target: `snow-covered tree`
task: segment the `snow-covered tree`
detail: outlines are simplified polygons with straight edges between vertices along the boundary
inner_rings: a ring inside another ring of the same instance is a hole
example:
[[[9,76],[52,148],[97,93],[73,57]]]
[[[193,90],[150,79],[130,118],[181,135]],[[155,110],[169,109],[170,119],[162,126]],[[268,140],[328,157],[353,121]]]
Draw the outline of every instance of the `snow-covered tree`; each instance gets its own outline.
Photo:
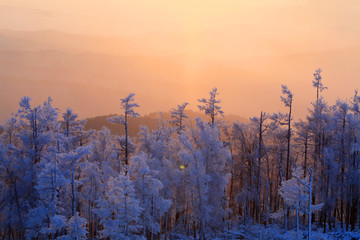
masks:
[[[85,120],[78,120],[78,115],[73,112],[69,107],[63,115],[63,120],[60,122],[61,126],[61,131],[64,135],[63,144],[63,151],[62,156],[64,169],[65,167],[68,171],[67,178],[70,184],[70,187],[63,190],[69,197],[63,200],[70,204],[66,207],[71,206],[70,213],[67,213],[68,218],[67,225],[68,232],[72,233],[69,236],[73,239],[84,239],[84,234],[87,230],[84,224],[85,219],[81,215],[78,210],[79,206],[78,195],[80,182],[78,181],[81,168],[81,162],[83,158],[91,153],[91,145],[85,146],[84,139],[90,132],[85,132],[83,129],[85,124]]]
[[[118,123],[124,126],[125,130],[125,135],[124,142],[121,146],[124,150],[124,155],[125,167],[127,167],[129,163],[129,147],[128,124],[129,118],[135,118],[139,116],[139,114],[134,109],[140,106],[138,104],[133,101],[135,101],[134,97],[135,95],[134,93],[130,93],[126,98],[120,99],[121,101],[121,109],[124,111],[123,115],[109,118],[108,121],[114,123]],[[126,169],[125,172],[126,174]]]
[[[168,202],[173,198],[171,208],[166,210],[166,213],[160,210],[161,217],[165,223],[165,234],[167,234],[168,224],[170,220],[172,212],[177,212],[182,204],[182,200],[176,198],[179,188],[179,168],[181,164],[176,154],[179,151],[180,147],[174,136],[174,129],[166,124],[166,122],[159,120],[158,127],[156,130],[150,131],[147,127],[142,127],[139,137],[139,145],[138,154],[136,155],[137,159],[143,159],[151,172],[150,176],[155,180],[159,180],[161,184],[161,188],[157,189],[159,193],[159,202]],[[164,203],[164,207],[168,205]]]
[[[317,102],[320,98],[320,94],[323,90],[327,89],[327,87],[323,85],[322,81],[322,77],[321,72],[322,74],[322,70],[323,69],[319,68],[317,69],[316,69],[314,73],[313,72],[314,80],[312,81],[314,88],[315,86],[317,94],[316,96]]]
[[[308,177],[302,178],[302,169],[299,167],[293,171],[292,178],[288,180],[282,182],[282,184],[279,190],[279,193],[290,208],[296,210],[296,220],[297,232],[299,232],[299,212],[302,212],[308,214],[308,239],[311,239],[311,213],[317,211],[318,211],[322,208],[323,204],[314,205],[311,203],[312,199],[312,188],[313,172],[310,168]]]
[[[118,165],[117,154],[114,137],[110,134],[110,130],[104,127],[91,137],[92,153],[81,163],[82,169],[80,172],[79,181],[81,184],[81,190],[79,193],[79,200],[82,204],[80,209],[84,217],[87,219],[89,228],[89,238],[95,238],[100,228],[99,218],[93,211],[96,207],[96,201],[99,199],[103,199],[108,193],[107,184],[106,184],[110,177],[115,177],[119,172],[121,166]]]
[[[174,126],[176,127],[176,131],[179,133],[184,130],[185,126],[185,119],[189,117],[185,114],[185,109],[188,104],[189,103],[183,103],[182,105],[178,105],[176,109],[172,109],[171,113],[171,117],[173,120],[171,121]]]
[[[156,178],[156,169],[150,169],[151,162],[158,161],[157,159],[153,159],[149,158],[147,154],[143,152],[141,152],[135,156],[131,165],[131,174],[134,179],[134,183],[137,194],[137,199],[139,199],[141,208],[142,208],[141,215],[144,236],[146,236],[147,231],[151,233],[151,239],[153,239],[153,235],[159,233],[161,229],[161,218],[169,209],[172,201],[165,199],[162,195],[161,190],[164,188],[163,184],[160,180]]]
[[[287,114],[287,119],[286,124],[288,128],[287,137],[287,155],[286,159],[287,163],[286,168],[286,179],[289,179],[289,170],[291,167],[290,155],[291,147],[291,137],[292,133],[291,132],[292,112],[292,108],[293,96],[292,92],[288,89],[286,85],[282,85],[282,92],[284,96],[281,96],[281,100],[284,104],[286,108],[287,107],[289,108],[289,112]]]
[[[210,98],[208,99],[203,98],[198,100],[201,105],[198,105],[200,111],[204,111],[205,115],[207,115],[210,119],[210,120],[209,124],[212,126],[214,125],[216,118],[216,116],[220,115],[222,116],[225,114],[224,113],[219,105],[219,104],[221,101],[216,99],[216,98],[219,93],[217,92],[217,88],[213,88],[211,92],[210,90]]]
[[[219,139],[219,132],[215,124],[211,127],[203,122],[198,118],[196,121],[196,127],[189,130],[188,137],[184,136],[180,136],[181,141],[184,146],[184,150],[181,154],[184,162],[187,164],[187,168],[190,184],[189,188],[191,188],[194,196],[192,201],[195,201],[193,211],[197,212],[200,229],[200,239],[206,238],[206,232],[210,229],[207,227],[219,227],[223,225],[223,220],[227,213],[225,201],[226,201],[225,191],[229,176],[226,170],[226,162],[230,162],[230,153],[224,148],[223,144]]]
[[[105,238],[108,237],[111,239],[134,239],[133,234],[138,235],[141,230],[140,214],[142,210],[140,206],[139,200],[136,199],[135,194],[134,184],[130,177],[122,172],[118,176],[110,178],[107,183],[108,193],[104,199],[99,199],[97,202],[97,209],[94,210],[96,214],[100,217],[100,222],[103,226],[103,230],[101,232],[101,236]]]
[[[47,234],[42,227],[49,224],[49,218],[51,215],[50,207],[54,189],[53,180],[54,174],[47,182],[43,177],[46,172],[53,168],[48,163],[54,161],[51,157],[55,140],[55,133],[58,128],[57,116],[59,111],[52,106],[52,99],[50,98],[41,105],[35,107],[31,107],[30,98],[25,97],[20,100],[20,107],[16,116],[18,125],[21,140],[21,145],[17,148],[13,148],[16,157],[20,163],[28,168],[21,177],[26,190],[27,191],[23,193],[26,199],[23,203],[27,212],[25,218],[26,236],[29,238],[42,236]]]
[[[284,199],[290,206],[296,210],[296,215],[297,231],[299,227],[299,211],[303,211],[308,214],[309,221],[308,222],[308,239],[311,240],[311,213],[318,211],[322,208],[323,204],[319,204],[315,205],[312,204],[312,194],[313,190],[312,187],[313,177],[313,173],[312,169],[309,169],[309,177],[305,178],[300,178],[302,172],[300,167],[299,170],[294,171],[293,179],[288,180],[282,183],[282,186],[279,191],[281,195]],[[305,202],[307,202],[307,207],[305,203]]]

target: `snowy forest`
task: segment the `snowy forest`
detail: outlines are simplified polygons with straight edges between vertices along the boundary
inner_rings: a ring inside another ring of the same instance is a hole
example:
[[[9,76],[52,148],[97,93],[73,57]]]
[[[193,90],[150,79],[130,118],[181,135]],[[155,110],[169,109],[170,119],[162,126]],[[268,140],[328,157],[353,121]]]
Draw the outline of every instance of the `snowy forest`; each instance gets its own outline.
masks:
[[[284,105],[286,112],[270,113],[261,112],[246,122],[225,122],[218,90],[214,87],[206,97],[198,100],[198,109],[206,115],[207,119],[190,120],[186,114],[187,102],[172,108],[170,121],[159,118],[157,127],[154,131],[143,125],[135,138],[128,135],[128,124],[139,115],[135,95],[131,93],[120,100],[119,114],[107,120],[125,130],[123,136],[112,135],[106,127],[98,131],[84,129],[85,121],[69,108],[63,113],[53,106],[53,101],[50,97],[42,105],[32,106],[30,97],[20,99],[18,111],[0,127],[0,239],[147,239],[151,240],[176,239],[338,239],[360,239],[360,97],[357,91],[347,100],[337,100],[334,105],[329,105],[323,95],[327,84],[323,82],[321,68],[314,72],[312,82],[305,83],[313,86],[313,101],[307,115],[298,120],[293,119],[293,102],[297,93],[282,84],[282,95],[278,98]]]

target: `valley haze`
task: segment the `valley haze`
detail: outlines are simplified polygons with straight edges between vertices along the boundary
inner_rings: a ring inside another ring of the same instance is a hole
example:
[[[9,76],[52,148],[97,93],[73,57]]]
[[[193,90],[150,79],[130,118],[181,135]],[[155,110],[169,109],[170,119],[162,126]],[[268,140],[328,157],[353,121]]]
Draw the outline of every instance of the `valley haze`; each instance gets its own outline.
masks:
[[[119,113],[119,99],[131,92],[135,92],[141,114],[168,110],[184,102],[190,102],[189,109],[197,110],[197,99],[205,97],[210,89],[217,86],[225,114],[234,114],[247,118],[259,115],[260,111],[276,112],[284,109],[280,102],[281,84],[286,84],[294,93],[294,117],[299,118],[304,117],[311,102],[316,99],[312,83],[314,69],[322,68],[324,82],[328,89],[324,94],[331,104],[338,98],[349,98],[358,86],[358,75],[360,51],[359,6],[358,1],[319,0],[299,1],[229,1],[222,3],[215,1],[151,1],[121,1],[109,0],[102,4],[97,1],[68,1],[56,2],[40,0],[0,0],[0,121],[7,119],[10,113],[16,111],[20,97],[27,95],[33,99],[33,104],[40,104],[49,96],[53,97],[56,106],[63,111],[70,105],[82,118]]]

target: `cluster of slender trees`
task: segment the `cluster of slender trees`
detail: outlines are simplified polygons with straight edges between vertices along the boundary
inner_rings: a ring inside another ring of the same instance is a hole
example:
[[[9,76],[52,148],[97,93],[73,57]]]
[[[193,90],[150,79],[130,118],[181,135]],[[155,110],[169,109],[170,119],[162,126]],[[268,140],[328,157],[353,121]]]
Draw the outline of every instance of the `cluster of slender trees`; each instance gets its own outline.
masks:
[[[314,102],[305,119],[294,122],[292,115],[293,109],[293,93],[283,84],[281,100],[288,111],[271,114],[262,112],[247,123],[227,123],[222,120],[223,113],[216,87],[211,91],[209,98],[199,99],[199,110],[204,112],[208,120],[197,119],[192,122],[186,115],[187,102],[172,109],[171,122],[159,119],[157,129],[151,130],[145,126],[141,128],[137,137],[132,139],[128,134],[128,123],[139,115],[133,93],[121,100],[121,115],[108,119],[126,130],[124,136],[114,136],[106,129],[84,131],[85,120],[79,120],[77,115],[70,109],[61,114],[53,107],[51,97],[43,105],[32,107],[28,97],[21,98],[18,111],[2,126],[0,138],[0,238],[8,239],[169,239],[176,234],[196,239],[210,239],[224,231],[234,230],[244,226],[259,224],[265,227],[277,224],[285,231],[292,229],[305,232],[310,240],[312,228],[321,228],[324,232],[337,228],[349,230],[360,229],[359,187],[360,183],[360,98],[356,93],[350,101],[338,101],[330,107],[320,94],[327,88],[323,85],[320,68],[314,74]]]

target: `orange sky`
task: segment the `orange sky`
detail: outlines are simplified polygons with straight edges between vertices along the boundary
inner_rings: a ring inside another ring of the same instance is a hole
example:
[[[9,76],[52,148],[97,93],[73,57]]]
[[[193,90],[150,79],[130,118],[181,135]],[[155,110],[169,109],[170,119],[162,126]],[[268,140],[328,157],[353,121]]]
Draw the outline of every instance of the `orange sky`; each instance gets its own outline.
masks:
[[[0,47],[2,51],[39,51],[39,44],[46,45],[48,49],[70,54],[89,53],[102,54],[104,65],[97,72],[81,73],[68,70],[76,64],[68,66],[63,77],[61,70],[52,66],[47,66],[48,76],[40,76],[35,72],[45,65],[41,59],[27,72],[28,63],[21,57],[3,56],[3,70],[0,75],[3,87],[1,100],[6,97],[20,97],[23,93],[32,96],[35,101],[45,100],[51,94],[60,108],[73,107],[84,117],[117,112],[119,99],[128,92],[135,92],[143,113],[158,110],[165,111],[184,101],[190,102],[194,110],[197,98],[206,97],[211,87],[218,87],[225,112],[250,117],[262,110],[269,112],[284,110],[280,101],[281,84],[287,84],[295,96],[295,113],[299,117],[306,113],[306,108],[314,98],[314,91],[311,86],[312,74],[317,67],[324,68],[324,81],[329,89],[325,94],[331,104],[338,98],[349,98],[358,87],[360,47],[360,1],[356,0],[246,0],[186,0],[180,1],[158,0],[133,0],[129,1],[115,0],[64,0],[60,1],[38,0],[0,0],[0,29],[21,31],[16,33],[3,31],[0,35],[12,38]],[[48,33],[42,40],[39,33],[23,36],[22,31],[50,30],[75,34],[102,37],[97,43],[90,44],[93,39],[87,39],[76,45],[69,44],[71,35],[61,36]],[[60,86],[65,80],[78,78],[85,81],[77,83],[81,91],[55,91],[50,86],[49,80]],[[17,100],[11,105],[8,100],[0,105],[3,110],[0,117],[3,121],[10,111],[15,111]],[[28,83],[40,79],[46,83],[39,90]],[[27,83],[33,87],[19,89],[14,79],[22,79],[24,87]],[[25,63],[16,69],[16,65],[5,61],[13,58]],[[129,70],[129,61],[139,72]],[[93,62],[86,62],[85,66],[98,66]],[[95,73],[104,78],[96,82]],[[84,107],[84,103],[92,103],[93,108]],[[109,55],[121,56],[122,60],[109,57]],[[16,72],[23,71],[28,76],[21,76]],[[124,66],[124,75],[119,69],[119,65]],[[109,101],[115,102],[110,106],[103,107]],[[71,54],[69,62],[78,57]],[[146,72],[147,76],[141,76],[140,72]],[[14,46],[15,39],[21,41]],[[83,101],[74,95],[80,95]],[[115,80],[120,75],[123,79]],[[52,54],[51,59],[58,57]]]

